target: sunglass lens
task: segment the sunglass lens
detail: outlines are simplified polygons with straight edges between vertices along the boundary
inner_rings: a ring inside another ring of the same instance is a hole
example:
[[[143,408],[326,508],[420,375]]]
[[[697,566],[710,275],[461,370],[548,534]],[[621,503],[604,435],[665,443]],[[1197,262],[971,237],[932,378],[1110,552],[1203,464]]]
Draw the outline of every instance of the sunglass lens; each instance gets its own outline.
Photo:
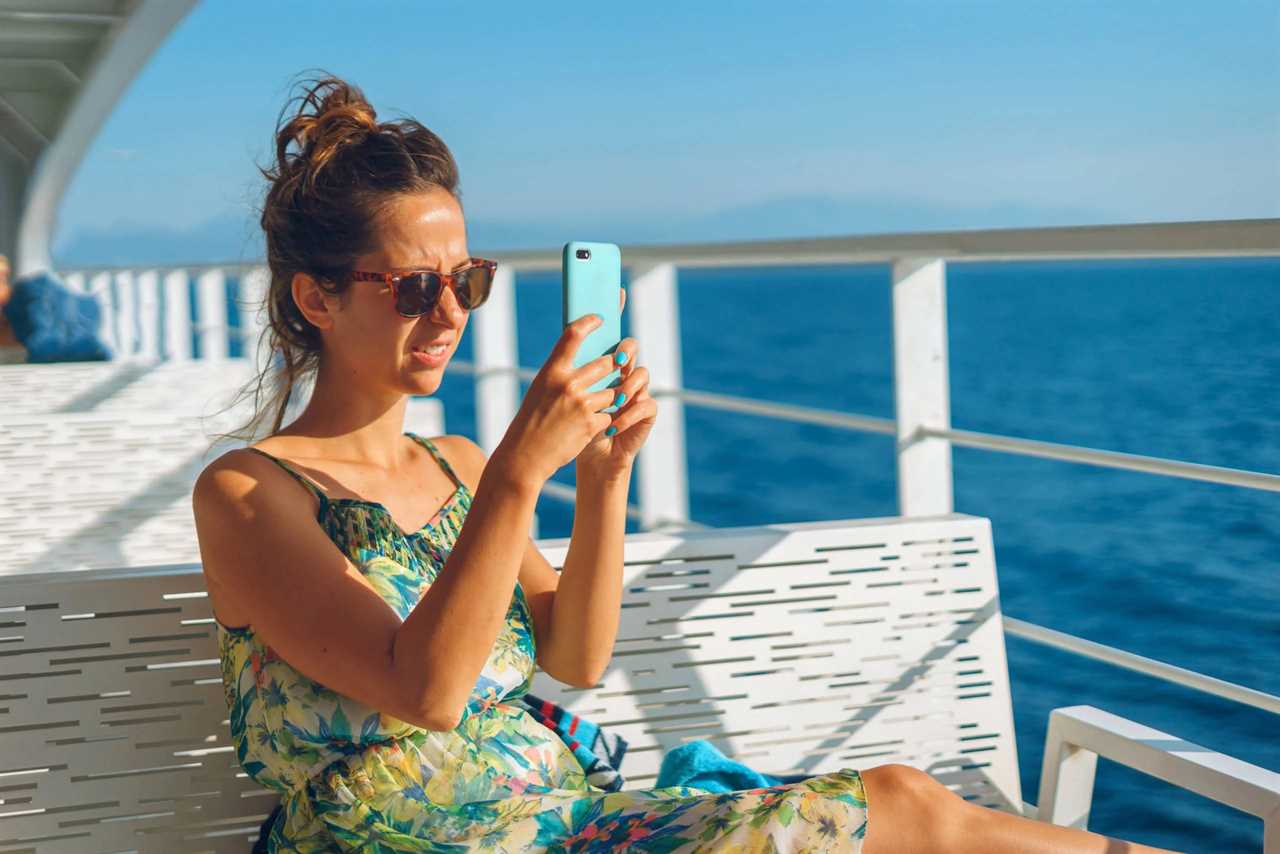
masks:
[[[488,298],[492,286],[493,272],[488,266],[475,266],[459,273],[457,279],[459,296],[468,310],[476,308]]]
[[[425,274],[413,274],[400,279],[396,308],[399,313],[409,317],[422,315],[432,310],[437,302],[440,293],[441,281],[438,275],[431,273]]]

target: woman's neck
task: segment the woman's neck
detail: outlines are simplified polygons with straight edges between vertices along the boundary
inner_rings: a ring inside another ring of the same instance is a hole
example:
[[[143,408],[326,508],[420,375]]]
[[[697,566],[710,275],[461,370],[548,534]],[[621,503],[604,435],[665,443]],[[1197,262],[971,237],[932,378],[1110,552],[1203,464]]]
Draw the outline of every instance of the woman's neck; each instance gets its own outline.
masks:
[[[379,394],[356,378],[341,375],[342,371],[326,364],[322,359],[309,402],[298,418],[276,434],[304,437],[314,440],[323,450],[323,456],[359,461],[390,470],[396,468],[404,453],[403,434],[407,397],[404,393]]]

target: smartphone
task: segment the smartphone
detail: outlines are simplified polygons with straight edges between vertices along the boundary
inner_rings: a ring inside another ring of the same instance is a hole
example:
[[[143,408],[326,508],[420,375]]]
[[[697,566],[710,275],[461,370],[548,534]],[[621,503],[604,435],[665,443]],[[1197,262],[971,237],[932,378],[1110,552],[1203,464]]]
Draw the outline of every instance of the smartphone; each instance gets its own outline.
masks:
[[[621,340],[621,263],[619,246],[609,243],[575,241],[565,244],[562,255],[562,312],[564,326],[587,314],[599,314],[604,322],[585,337],[572,361],[574,367],[580,367],[603,355],[615,352]],[[619,385],[621,381],[621,370],[617,368],[590,386],[588,391],[597,391]],[[610,413],[617,411],[619,406],[612,404],[599,411]]]

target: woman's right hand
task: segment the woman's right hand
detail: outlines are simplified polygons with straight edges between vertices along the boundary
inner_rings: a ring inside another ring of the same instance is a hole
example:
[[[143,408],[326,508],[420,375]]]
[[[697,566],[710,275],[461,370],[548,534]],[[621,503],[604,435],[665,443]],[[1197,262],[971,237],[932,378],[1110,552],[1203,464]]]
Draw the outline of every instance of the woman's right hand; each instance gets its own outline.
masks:
[[[544,365],[533,379],[518,411],[494,454],[503,460],[509,474],[539,488],[560,468],[576,458],[585,447],[612,423],[612,414],[601,411],[613,403],[616,393],[611,387],[590,393],[587,388],[616,368],[613,353],[608,353],[577,368],[573,367],[572,361],[584,339],[603,322],[599,315],[589,314],[576,319],[567,325]]]

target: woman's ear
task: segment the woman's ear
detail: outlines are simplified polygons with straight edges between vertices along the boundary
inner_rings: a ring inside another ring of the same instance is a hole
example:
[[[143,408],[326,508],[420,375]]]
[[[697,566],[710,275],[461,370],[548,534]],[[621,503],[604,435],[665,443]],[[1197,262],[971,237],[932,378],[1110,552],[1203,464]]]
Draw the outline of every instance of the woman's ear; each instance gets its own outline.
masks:
[[[319,330],[331,329],[333,323],[332,314],[338,303],[326,293],[312,276],[303,272],[296,272],[292,280],[291,288],[294,301],[304,318]]]

